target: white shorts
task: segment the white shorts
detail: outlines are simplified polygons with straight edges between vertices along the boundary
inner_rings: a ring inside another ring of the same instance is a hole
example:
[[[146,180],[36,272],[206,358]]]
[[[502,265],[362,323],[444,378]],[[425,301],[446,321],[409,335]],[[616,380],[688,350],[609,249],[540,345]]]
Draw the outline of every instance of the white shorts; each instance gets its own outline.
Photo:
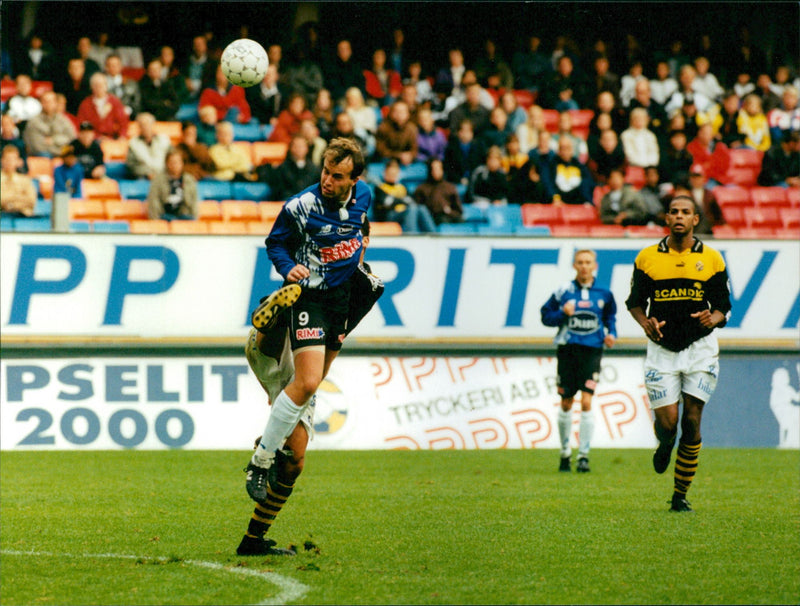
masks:
[[[719,369],[719,349],[716,335],[713,333],[696,341],[680,352],[673,352],[651,341],[648,342],[646,358],[644,367],[645,383],[651,409],[678,403],[683,392],[704,402],[708,401],[716,388]]]

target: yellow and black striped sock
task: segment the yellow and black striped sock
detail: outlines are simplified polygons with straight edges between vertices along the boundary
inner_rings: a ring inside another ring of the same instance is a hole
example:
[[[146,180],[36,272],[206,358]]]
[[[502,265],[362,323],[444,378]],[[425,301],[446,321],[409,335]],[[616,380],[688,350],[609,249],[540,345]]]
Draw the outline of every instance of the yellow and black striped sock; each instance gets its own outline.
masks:
[[[256,504],[245,535],[254,538],[263,538],[270,528],[272,524],[291,494],[293,489],[293,485],[282,484],[279,480],[274,487],[271,484],[268,488],[266,501]]]
[[[698,442],[694,444],[690,444],[680,441],[676,457],[674,476],[674,493],[685,496],[688,491],[696,472],[698,464],[699,453],[702,446],[702,442]]]

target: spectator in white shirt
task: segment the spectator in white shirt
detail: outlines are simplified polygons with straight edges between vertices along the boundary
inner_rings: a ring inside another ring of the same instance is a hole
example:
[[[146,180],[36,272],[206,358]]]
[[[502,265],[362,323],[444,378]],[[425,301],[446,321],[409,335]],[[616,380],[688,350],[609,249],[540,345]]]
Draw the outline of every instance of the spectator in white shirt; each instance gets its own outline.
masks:
[[[692,87],[696,94],[702,94],[712,101],[716,101],[720,99],[724,91],[715,75],[709,71],[710,67],[710,62],[705,56],[698,56],[694,62],[696,73],[692,83]]]
[[[666,102],[678,89],[678,84],[676,80],[671,77],[668,62],[664,60],[658,62],[656,66],[656,78],[650,80],[651,98],[658,103],[663,106]]]
[[[626,159],[630,165],[639,167],[658,166],[660,157],[658,141],[655,134],[648,129],[649,116],[647,110],[638,106],[632,110],[630,116],[630,127],[624,131],[620,136]]]
[[[7,113],[11,116],[21,132],[24,132],[24,128],[27,121],[41,113],[42,109],[40,101],[32,95],[33,86],[31,77],[26,74],[18,74],[15,81],[17,92],[8,100]]]

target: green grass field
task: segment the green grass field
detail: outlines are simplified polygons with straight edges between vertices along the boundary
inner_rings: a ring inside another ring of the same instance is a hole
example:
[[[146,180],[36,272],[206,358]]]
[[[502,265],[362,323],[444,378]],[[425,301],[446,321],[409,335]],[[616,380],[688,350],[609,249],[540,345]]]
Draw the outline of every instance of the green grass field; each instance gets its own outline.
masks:
[[[270,534],[281,545],[300,545],[297,557],[237,557],[234,552],[253,510],[243,487],[247,452],[3,452],[0,459],[1,604],[228,604],[261,603],[334,604],[796,604],[800,603],[800,453],[796,451],[708,449],[701,453],[699,472],[689,496],[696,514],[669,514],[671,471],[658,477],[650,467],[650,453],[640,450],[600,450],[593,452],[591,474],[558,474],[556,451],[450,451],[308,452],[306,471]]]

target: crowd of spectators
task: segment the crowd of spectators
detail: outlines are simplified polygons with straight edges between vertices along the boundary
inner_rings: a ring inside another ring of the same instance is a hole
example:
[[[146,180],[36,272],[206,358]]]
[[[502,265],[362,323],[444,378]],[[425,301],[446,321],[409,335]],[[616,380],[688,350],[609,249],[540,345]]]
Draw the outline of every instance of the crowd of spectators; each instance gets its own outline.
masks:
[[[266,180],[278,200],[316,181],[321,153],[331,137],[347,136],[359,142],[373,170],[367,177],[377,191],[376,219],[398,220],[409,231],[431,231],[440,223],[461,221],[464,207],[535,203],[598,205],[598,217],[607,224],[663,224],[668,198],[680,189],[691,191],[704,217],[698,232],[707,233],[724,220],[713,197],[712,188],[723,183],[730,149],[747,148],[764,154],[758,184],[797,187],[800,176],[798,77],[795,64],[770,67],[764,52],[746,36],[723,53],[705,43],[690,49],[682,39],[644,54],[634,34],[628,34],[623,51],[612,53],[603,39],[584,49],[565,35],[547,49],[539,35],[530,35],[523,46],[504,58],[495,39],[487,36],[475,58],[454,45],[438,65],[426,65],[405,51],[403,30],[397,27],[387,47],[357,50],[370,59],[362,65],[356,58],[357,39],[338,39],[325,54],[316,46],[315,25],[305,25],[299,41],[285,49],[279,44],[267,44],[271,62],[264,82],[247,89],[231,85],[219,69],[220,46],[210,36],[197,35],[186,50],[163,44],[135,75],[103,35],[80,38],[73,48],[59,52],[35,33],[3,79],[14,83],[14,94],[3,102],[2,146],[18,150],[3,164],[4,183],[15,184],[11,172],[25,173],[27,156],[59,158],[65,166],[58,186],[76,193],[76,166],[86,179],[103,177],[102,140],[128,140],[127,177],[151,180],[153,192],[149,200],[165,199],[163,216],[183,218],[196,212],[193,196],[198,180]],[[234,143],[235,125],[258,125],[265,140],[289,145],[284,162],[260,168]],[[180,144],[154,132],[154,123],[174,120],[188,107],[192,117],[183,120]],[[424,177],[413,184],[419,195],[397,179],[411,165],[424,168]],[[28,202],[4,202],[3,211],[28,212]],[[36,81],[52,84],[38,97],[33,93]],[[27,188],[7,186],[17,193]]]

